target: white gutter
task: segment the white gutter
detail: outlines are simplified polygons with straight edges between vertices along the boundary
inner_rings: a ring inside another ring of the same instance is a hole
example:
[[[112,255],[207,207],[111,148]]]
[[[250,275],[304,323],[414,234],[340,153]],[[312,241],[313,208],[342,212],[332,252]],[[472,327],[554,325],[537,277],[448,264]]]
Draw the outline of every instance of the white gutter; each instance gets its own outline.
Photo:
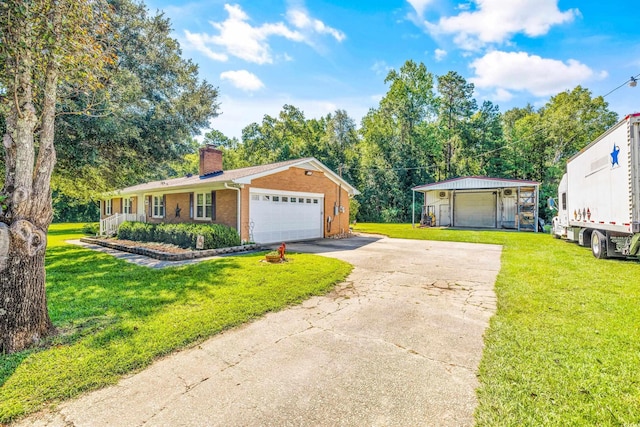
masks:
[[[232,189],[237,191],[237,230],[240,236],[242,242],[241,227],[241,188],[237,187],[229,186],[227,182],[224,182],[224,187],[228,189]]]

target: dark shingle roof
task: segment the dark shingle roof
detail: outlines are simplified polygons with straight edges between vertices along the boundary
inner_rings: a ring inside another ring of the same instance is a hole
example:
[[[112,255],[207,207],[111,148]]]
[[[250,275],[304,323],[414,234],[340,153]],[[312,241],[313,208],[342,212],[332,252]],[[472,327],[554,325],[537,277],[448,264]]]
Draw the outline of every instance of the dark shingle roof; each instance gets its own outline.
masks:
[[[183,177],[150,182],[124,188],[116,192],[118,193],[125,194],[149,191],[163,190],[175,188],[190,187],[215,183],[232,183],[243,178],[259,175],[287,167],[306,163],[316,159],[312,158],[303,158],[262,165],[242,168],[222,172],[221,174],[201,178],[200,176]]]

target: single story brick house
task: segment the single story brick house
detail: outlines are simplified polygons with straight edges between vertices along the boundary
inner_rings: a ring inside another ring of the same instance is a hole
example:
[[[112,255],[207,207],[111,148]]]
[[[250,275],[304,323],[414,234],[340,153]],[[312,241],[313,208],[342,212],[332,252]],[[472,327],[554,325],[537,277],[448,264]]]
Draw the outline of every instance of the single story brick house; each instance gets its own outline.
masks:
[[[222,152],[209,145],[200,149],[199,175],[150,182],[117,190],[104,195],[100,203],[101,220],[100,225],[101,234],[116,232],[119,224],[127,220],[154,223],[215,223],[228,225],[240,231],[241,240],[259,243],[271,243],[328,237],[349,231],[349,198],[359,193],[355,188],[319,161],[312,157],[226,171],[222,167]]]

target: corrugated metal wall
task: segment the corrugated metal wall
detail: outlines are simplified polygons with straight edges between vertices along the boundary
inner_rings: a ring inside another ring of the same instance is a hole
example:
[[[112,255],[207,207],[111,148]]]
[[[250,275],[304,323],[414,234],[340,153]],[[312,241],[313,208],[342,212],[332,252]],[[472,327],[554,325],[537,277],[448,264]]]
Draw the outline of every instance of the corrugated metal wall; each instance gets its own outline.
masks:
[[[516,220],[517,212],[517,204],[516,189],[513,189],[512,195],[508,196],[503,195],[502,200],[502,228],[515,229],[517,228]]]

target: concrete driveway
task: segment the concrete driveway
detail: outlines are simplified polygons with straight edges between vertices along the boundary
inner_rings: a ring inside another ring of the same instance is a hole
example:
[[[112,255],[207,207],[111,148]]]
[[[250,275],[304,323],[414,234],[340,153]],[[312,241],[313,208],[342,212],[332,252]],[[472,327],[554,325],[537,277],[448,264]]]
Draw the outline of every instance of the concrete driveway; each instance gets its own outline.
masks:
[[[494,282],[500,266],[501,246],[367,237],[355,237],[350,239],[291,244],[287,249],[316,253],[345,260],[355,266],[353,273],[329,295],[312,298],[301,304],[216,336],[198,346],[164,358],[143,371],[120,381],[117,385],[93,392],[22,421],[21,425],[74,426],[472,426],[475,404],[476,373],[483,347],[483,334],[495,309]]]

